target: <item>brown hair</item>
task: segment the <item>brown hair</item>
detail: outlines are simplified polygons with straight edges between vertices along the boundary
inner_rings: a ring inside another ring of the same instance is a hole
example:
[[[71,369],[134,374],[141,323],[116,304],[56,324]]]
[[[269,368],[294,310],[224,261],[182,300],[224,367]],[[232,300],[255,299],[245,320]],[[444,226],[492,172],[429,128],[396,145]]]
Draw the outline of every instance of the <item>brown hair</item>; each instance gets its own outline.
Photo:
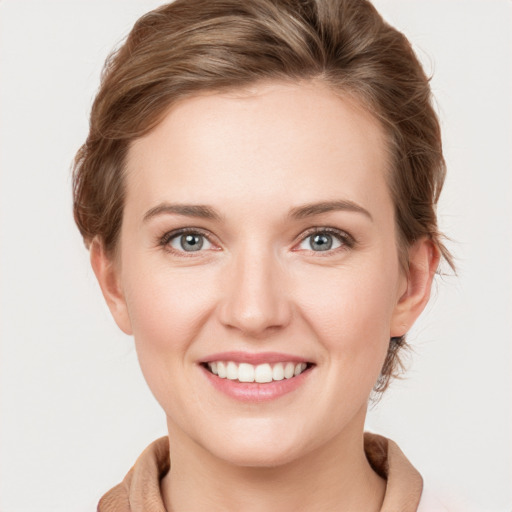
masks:
[[[334,91],[355,96],[382,124],[387,133],[392,157],[389,188],[394,201],[400,254],[417,239],[428,236],[453,268],[451,256],[442,243],[438,229],[435,209],[445,176],[439,122],[432,107],[429,82],[406,37],[384,21],[368,0],[177,0],[144,15],[138,20],[122,46],[109,57],[103,70],[100,88],[92,107],[89,136],[76,155],[73,168],[74,217],[87,246],[96,235],[101,239],[108,252],[115,249],[122,221],[124,200],[123,165],[130,143],[156,126],[173,103],[188,96],[204,91],[239,88],[264,80],[297,81],[315,79],[330,85]],[[405,337],[392,338],[384,366],[375,390],[382,392],[401,367],[398,353],[405,344]]]

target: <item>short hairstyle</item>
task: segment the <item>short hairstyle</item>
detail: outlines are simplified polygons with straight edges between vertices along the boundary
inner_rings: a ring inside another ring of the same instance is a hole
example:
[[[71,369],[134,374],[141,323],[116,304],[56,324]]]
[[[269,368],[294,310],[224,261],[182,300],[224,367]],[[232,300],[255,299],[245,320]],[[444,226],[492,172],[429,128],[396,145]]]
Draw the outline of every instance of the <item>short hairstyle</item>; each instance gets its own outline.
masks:
[[[102,73],[101,84],[92,107],[88,138],[76,155],[73,168],[74,216],[87,247],[95,236],[101,240],[107,252],[115,251],[122,221],[125,191],[124,164],[130,144],[156,126],[173,104],[180,100],[205,91],[220,91],[245,87],[263,81],[300,82],[306,80],[321,81],[337,93],[354,98],[380,122],[386,134],[391,161],[388,181],[394,205],[397,230],[397,245],[402,265],[407,268],[406,248],[422,237],[429,237],[447,262],[453,268],[451,255],[443,244],[437,225],[436,207],[446,173],[439,122],[433,108],[429,81],[405,36],[385,22],[368,0],[177,0],[147,13],[137,21],[124,43],[108,57]],[[386,359],[374,391],[380,392],[387,388],[391,377],[396,376],[403,368],[398,354],[406,344],[404,336],[391,339]]]

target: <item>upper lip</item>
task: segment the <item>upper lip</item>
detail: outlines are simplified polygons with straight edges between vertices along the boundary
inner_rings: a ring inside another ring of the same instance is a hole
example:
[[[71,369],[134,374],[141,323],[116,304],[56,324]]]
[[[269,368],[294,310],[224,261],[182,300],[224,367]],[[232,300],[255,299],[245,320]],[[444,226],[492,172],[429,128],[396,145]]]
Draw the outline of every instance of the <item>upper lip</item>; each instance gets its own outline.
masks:
[[[239,351],[227,351],[229,352],[224,352],[212,354],[201,360],[201,363],[206,363],[218,361],[232,361],[238,363],[247,363],[255,365],[265,363],[291,362],[298,363],[309,363],[311,361],[299,356],[284,353],[274,352],[267,352],[255,353]]]

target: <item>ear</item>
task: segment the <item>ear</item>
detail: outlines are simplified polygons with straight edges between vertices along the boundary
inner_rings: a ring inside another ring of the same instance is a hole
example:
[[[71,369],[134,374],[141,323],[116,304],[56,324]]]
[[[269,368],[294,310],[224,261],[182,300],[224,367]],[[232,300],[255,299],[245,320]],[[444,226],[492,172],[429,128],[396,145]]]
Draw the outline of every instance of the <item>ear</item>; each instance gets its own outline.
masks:
[[[390,337],[399,337],[406,334],[424,309],[430,297],[432,282],[440,260],[440,252],[436,245],[430,239],[425,237],[420,239],[411,246],[408,252],[409,260],[409,267],[405,274],[406,286],[405,290],[400,297],[395,307],[392,319]]]
[[[91,264],[107,304],[115,321],[121,330],[128,335],[132,335],[132,329],[127,306],[121,285],[119,264],[113,258],[106,253],[103,243],[96,236],[93,240],[90,246],[90,258]]]

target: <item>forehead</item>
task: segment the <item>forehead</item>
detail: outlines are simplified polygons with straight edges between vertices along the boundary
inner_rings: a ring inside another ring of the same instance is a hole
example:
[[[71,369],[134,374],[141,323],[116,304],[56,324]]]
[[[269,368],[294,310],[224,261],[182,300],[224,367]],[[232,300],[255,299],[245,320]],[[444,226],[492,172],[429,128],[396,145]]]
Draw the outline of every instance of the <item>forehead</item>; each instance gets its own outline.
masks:
[[[385,135],[378,121],[355,101],[338,95],[325,85],[309,82],[299,84],[277,83],[260,84],[247,89],[229,92],[201,94],[184,100],[173,106],[158,126],[148,134],[132,143],[127,157],[127,206],[134,204],[141,208],[149,208],[162,201],[183,201],[201,204],[260,206],[267,204],[292,206],[318,200],[346,199],[365,203],[365,207],[372,209],[373,203],[390,202],[386,180],[388,157]]]

